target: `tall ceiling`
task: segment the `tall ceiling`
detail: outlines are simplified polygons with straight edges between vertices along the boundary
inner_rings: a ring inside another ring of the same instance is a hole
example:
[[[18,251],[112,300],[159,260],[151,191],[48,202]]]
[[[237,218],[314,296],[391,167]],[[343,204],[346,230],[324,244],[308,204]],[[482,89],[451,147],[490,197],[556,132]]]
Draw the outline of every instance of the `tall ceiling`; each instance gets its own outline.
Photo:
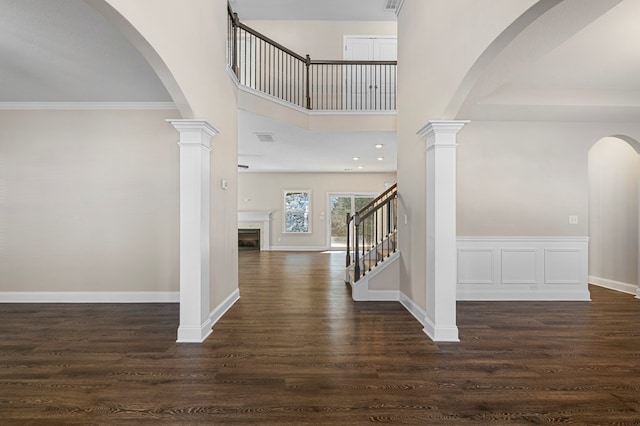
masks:
[[[396,20],[394,9],[387,8],[387,4],[397,4],[398,0],[231,0],[230,3],[234,11],[238,13],[241,19],[290,20],[334,20],[375,21]]]
[[[123,36],[82,0],[0,0],[0,104],[19,102],[169,102],[170,97],[155,73],[137,51]],[[530,60],[525,67],[514,68],[488,90],[463,108],[465,117],[474,120],[613,120],[640,121],[640,0],[622,0],[618,5],[605,12],[552,49]],[[240,162],[253,161],[257,170],[285,170],[342,171],[355,165],[347,160],[355,156],[376,156],[370,151],[373,140],[383,143],[387,151],[384,161],[375,160],[365,171],[386,171],[395,169],[395,135],[358,133],[345,134],[308,132],[244,112],[239,112],[240,132],[239,146]],[[386,0],[233,0],[233,6],[243,19],[395,20],[394,13],[385,10]],[[265,145],[256,145],[255,132],[274,133],[277,142],[266,149]],[[305,147],[309,163],[291,161],[291,157],[301,145]]]
[[[147,62],[125,37],[114,28],[100,15],[82,0],[0,0],[0,102],[156,102],[171,101],[169,94]]]

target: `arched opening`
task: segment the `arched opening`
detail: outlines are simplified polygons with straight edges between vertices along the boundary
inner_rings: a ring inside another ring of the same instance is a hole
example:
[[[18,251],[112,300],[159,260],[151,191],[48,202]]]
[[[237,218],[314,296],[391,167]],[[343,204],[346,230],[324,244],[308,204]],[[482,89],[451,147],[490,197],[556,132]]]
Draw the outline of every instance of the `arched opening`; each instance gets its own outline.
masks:
[[[622,136],[614,136],[601,139],[593,145],[588,154],[589,198],[589,273],[590,283],[632,294],[638,294],[639,210],[640,144],[631,138]]]

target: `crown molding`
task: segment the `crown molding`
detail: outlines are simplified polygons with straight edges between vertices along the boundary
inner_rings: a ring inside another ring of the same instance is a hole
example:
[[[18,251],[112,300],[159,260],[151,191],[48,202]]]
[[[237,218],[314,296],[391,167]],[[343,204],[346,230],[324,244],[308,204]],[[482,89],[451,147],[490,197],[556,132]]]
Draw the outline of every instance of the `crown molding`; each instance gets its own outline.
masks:
[[[0,110],[177,110],[175,103],[171,102],[0,102]]]

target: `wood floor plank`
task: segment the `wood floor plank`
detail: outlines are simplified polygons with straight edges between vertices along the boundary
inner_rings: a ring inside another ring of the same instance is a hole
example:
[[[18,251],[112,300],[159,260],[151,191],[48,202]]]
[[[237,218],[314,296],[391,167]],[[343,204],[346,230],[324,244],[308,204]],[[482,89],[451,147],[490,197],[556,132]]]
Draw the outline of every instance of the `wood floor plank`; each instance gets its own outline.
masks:
[[[420,324],[399,303],[353,302],[343,280],[343,257],[335,253],[240,252],[240,299],[215,326],[212,335],[202,344],[175,344],[179,311],[177,304],[0,304],[0,425],[258,424],[335,425],[381,423],[398,424],[507,425],[559,423],[603,425],[640,425],[640,299],[591,286],[592,302],[458,302],[459,343],[432,343],[425,335]]]

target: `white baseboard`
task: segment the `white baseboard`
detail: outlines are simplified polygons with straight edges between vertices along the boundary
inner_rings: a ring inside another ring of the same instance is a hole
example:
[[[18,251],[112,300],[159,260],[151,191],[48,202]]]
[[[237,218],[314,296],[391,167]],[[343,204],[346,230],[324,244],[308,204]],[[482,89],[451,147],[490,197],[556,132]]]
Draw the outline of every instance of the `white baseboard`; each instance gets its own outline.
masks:
[[[236,289],[221,303],[210,313],[206,321],[198,327],[179,327],[178,332],[177,343],[201,343],[205,341],[213,331],[213,327],[228,310],[232,307],[234,303],[238,301],[240,297],[239,293],[239,289]]]
[[[401,291],[400,292],[399,297],[400,297],[399,301],[407,310],[410,313],[418,320],[420,324],[424,327],[426,326],[426,312]]]
[[[399,301],[400,292],[396,290],[368,290],[368,297],[367,301],[380,301],[384,302]]]
[[[271,245],[268,251],[326,251],[329,249],[325,246],[275,246]]]
[[[589,283],[597,286],[633,295],[637,295],[640,288],[636,285],[598,277],[589,276]]]
[[[178,327],[177,338],[176,343],[202,343],[212,332],[212,323],[209,317],[205,322],[198,327],[190,327],[180,326]]]
[[[428,336],[435,342],[459,342],[458,329],[456,325],[448,326],[436,326],[429,318],[425,317],[425,324],[423,331]]]
[[[239,289],[236,289],[221,303],[210,313],[209,318],[214,326],[223,316],[240,298]]]
[[[179,303],[179,292],[0,292],[0,303]]]

